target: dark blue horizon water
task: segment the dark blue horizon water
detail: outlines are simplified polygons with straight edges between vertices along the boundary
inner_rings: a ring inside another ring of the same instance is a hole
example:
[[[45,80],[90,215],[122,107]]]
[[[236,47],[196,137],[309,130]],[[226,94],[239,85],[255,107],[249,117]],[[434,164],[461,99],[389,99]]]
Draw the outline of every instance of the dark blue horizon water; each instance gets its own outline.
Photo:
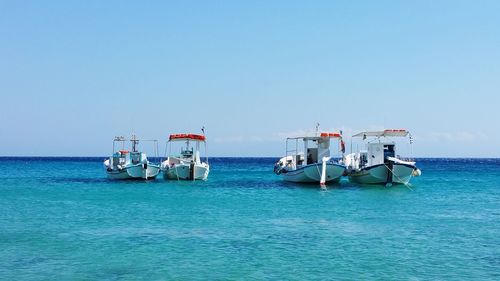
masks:
[[[413,180],[411,189],[404,186],[362,186],[350,183],[346,179],[322,192],[318,186],[285,183],[271,171],[276,158],[210,158],[211,172],[208,181],[185,182],[158,180],[117,182],[106,179],[102,164],[104,157],[0,157],[0,280],[298,280],[372,280],[500,280],[500,159],[416,159],[423,175]]]

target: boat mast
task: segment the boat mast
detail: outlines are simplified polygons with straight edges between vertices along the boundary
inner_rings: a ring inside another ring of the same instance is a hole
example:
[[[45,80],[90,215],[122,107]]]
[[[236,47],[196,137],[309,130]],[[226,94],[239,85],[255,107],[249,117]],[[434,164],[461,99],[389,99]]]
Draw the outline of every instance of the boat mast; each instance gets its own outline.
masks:
[[[131,141],[132,143],[132,152],[137,152],[137,151],[136,147],[139,142],[138,138],[137,140],[135,133],[134,135],[133,133]]]

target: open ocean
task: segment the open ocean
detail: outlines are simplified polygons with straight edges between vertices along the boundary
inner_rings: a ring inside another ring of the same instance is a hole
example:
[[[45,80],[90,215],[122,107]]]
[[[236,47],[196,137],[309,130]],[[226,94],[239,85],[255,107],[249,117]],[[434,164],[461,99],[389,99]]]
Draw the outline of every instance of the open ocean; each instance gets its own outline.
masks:
[[[272,172],[276,158],[210,158],[211,170],[208,181],[187,182],[167,181],[160,177],[153,181],[109,181],[101,164],[104,158],[0,158],[0,280],[376,280],[500,280],[500,159],[417,159],[422,176],[413,180],[411,189],[401,185],[391,187],[351,185],[345,178],[339,185],[332,184],[324,192],[316,185],[302,185],[286,183]]]

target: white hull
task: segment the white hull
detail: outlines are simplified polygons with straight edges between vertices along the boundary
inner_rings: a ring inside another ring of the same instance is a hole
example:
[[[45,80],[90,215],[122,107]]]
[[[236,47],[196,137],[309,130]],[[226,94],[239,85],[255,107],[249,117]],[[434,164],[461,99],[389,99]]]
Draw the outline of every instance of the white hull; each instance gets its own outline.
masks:
[[[107,171],[108,178],[113,179],[151,179],[156,178],[160,171],[160,169],[158,166],[149,164],[146,169],[143,166],[143,164],[137,164],[137,165],[126,167],[120,170]]]
[[[206,164],[197,164],[193,166],[194,170],[193,174],[191,174],[191,165],[187,163],[182,163],[172,166],[174,167],[168,167],[163,169],[163,175],[165,179],[176,180],[205,180],[208,178],[209,170],[209,166]]]
[[[301,168],[294,170],[280,173],[286,181],[301,183],[319,183],[321,179],[322,167],[322,163],[314,163]],[[327,163],[326,168],[326,173],[325,182],[339,182],[341,178],[345,171],[345,166],[331,163]]]
[[[417,168],[411,165],[400,164],[394,163],[392,175],[390,175],[389,167],[384,164],[381,164],[353,171],[349,175],[349,180],[353,182],[364,184],[384,184],[389,183],[404,184],[408,184],[412,177],[414,172]]]

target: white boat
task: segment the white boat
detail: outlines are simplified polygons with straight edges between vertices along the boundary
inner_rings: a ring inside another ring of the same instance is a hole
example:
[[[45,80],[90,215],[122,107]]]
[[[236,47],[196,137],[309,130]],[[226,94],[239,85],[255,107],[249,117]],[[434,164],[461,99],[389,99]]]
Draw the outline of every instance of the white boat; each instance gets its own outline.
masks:
[[[274,171],[277,175],[281,175],[285,181],[301,183],[319,183],[323,185],[328,182],[339,182],[346,171],[346,167],[340,162],[333,159],[330,155],[330,142],[332,138],[339,139],[340,150],[344,152],[344,146],[341,134],[337,133],[322,133],[318,136],[305,136],[301,137],[287,138],[286,143],[286,156],[280,159],[274,166]],[[303,145],[303,150],[299,147],[299,143]],[[292,149],[288,150],[292,141]]]
[[[170,135],[166,150],[169,149],[169,155],[167,159],[161,163],[161,169],[163,172],[164,179],[181,180],[207,180],[209,173],[208,157],[205,157],[205,162],[201,162],[200,151],[200,147],[202,143],[206,154],[206,138],[204,135],[192,134],[175,134]],[[177,155],[172,155],[172,145],[177,142],[182,142],[186,145],[181,147],[181,152]]]
[[[405,137],[410,136],[410,144],[412,144],[411,134],[407,130],[401,129],[389,129],[381,131],[371,131],[363,132],[353,135],[353,138],[357,137],[361,137],[365,140],[370,137],[366,144],[366,150],[362,150],[356,153],[352,153],[344,157],[344,162],[347,167],[349,180],[353,182],[365,184],[384,184],[388,185],[395,184],[408,184],[412,177],[421,175],[421,171],[416,166],[414,161],[401,159],[396,153],[396,143],[389,138],[395,137]]]
[[[116,137],[113,142],[113,155],[104,161],[104,165],[108,178],[113,179],[154,179],[159,174],[160,170],[159,165],[152,164],[147,158],[145,153],[137,151],[137,147],[140,141],[152,141],[156,143],[158,142],[155,140],[138,140],[134,134],[130,140],[132,147],[132,151],[124,150],[124,144],[127,140],[123,137]],[[122,144],[122,149],[115,152],[115,148],[117,142]]]

